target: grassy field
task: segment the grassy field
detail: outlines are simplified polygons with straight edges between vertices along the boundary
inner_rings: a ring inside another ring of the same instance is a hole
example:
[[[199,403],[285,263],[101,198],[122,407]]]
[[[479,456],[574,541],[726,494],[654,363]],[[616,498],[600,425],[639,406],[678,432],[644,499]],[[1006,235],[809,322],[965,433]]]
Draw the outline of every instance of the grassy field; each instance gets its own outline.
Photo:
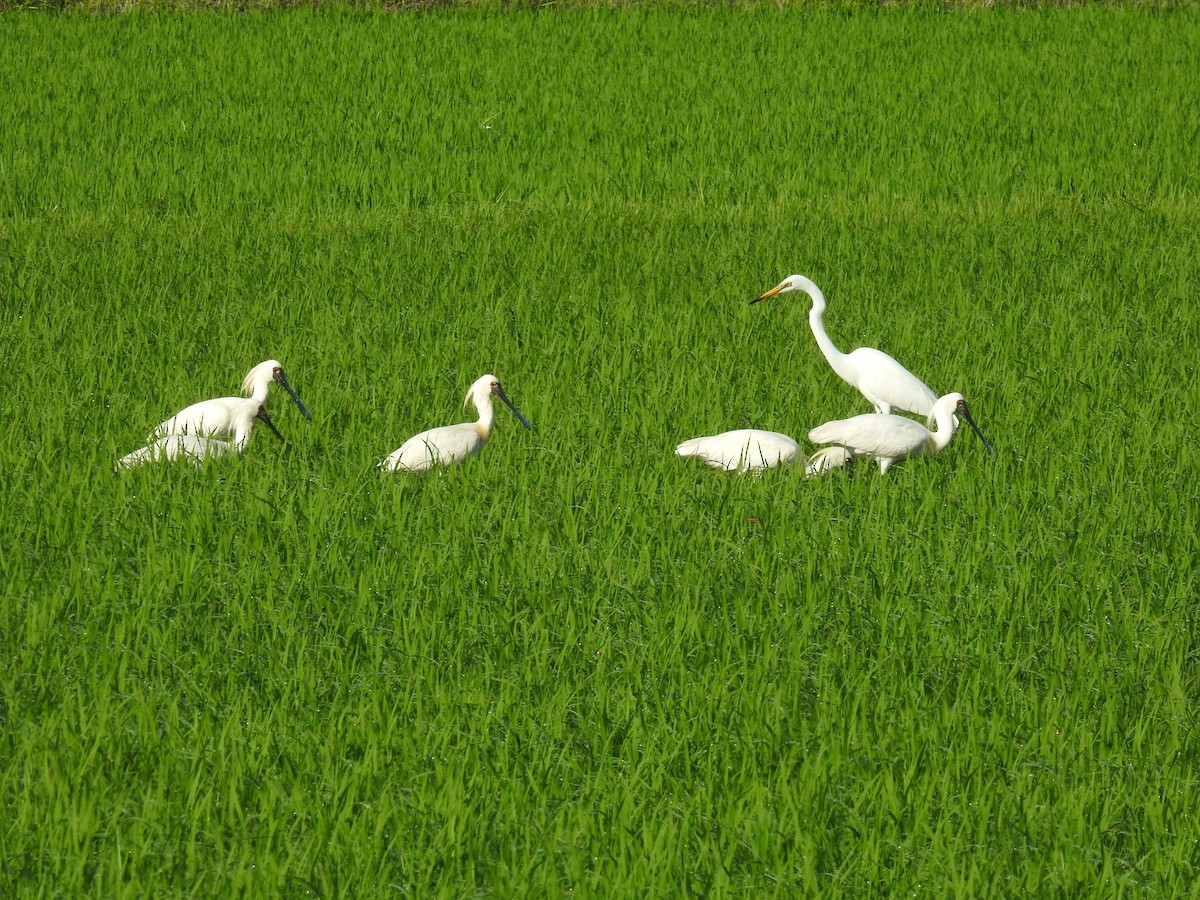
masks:
[[[0,16],[0,894],[7,896],[1070,896],[1184,896],[1200,877],[1197,463],[1200,207],[1195,59],[1200,13],[1100,9],[975,13],[631,8],[532,13]],[[998,458],[966,431],[937,459],[807,480],[798,469],[732,479],[672,456],[679,440],[745,426],[791,433],[869,409],[819,356],[800,300],[747,301],[793,271],[812,276],[830,298],[826,324],[837,345],[885,348],[940,392],[963,391]],[[269,405],[293,452],[260,429],[242,459],[113,474],[112,465],[162,419],[196,399],[232,394],[253,363],[279,357],[316,419],[310,426],[278,391]],[[459,421],[462,393],[483,372],[494,372],[535,428],[528,433],[502,408],[491,445],[464,466],[430,477],[382,476],[376,463],[421,428]]]

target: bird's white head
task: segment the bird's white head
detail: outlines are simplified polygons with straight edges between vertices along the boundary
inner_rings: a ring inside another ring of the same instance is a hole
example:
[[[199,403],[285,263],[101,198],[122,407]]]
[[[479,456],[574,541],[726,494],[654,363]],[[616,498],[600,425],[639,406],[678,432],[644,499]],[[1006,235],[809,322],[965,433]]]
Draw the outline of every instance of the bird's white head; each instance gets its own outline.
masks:
[[[804,292],[814,299],[823,301],[823,295],[815,283],[805,276],[793,273],[777,285],[750,301],[754,303],[788,292]]]
[[[260,387],[265,390],[276,377],[276,373],[282,374],[283,370],[280,361],[271,359],[259,363],[250,370],[244,379],[242,385],[242,393],[247,396],[253,396]]]
[[[491,405],[490,398],[496,389],[500,387],[500,383],[494,375],[486,374],[476,380],[470,387],[464,399],[463,405],[464,409],[469,405],[474,405],[477,411],[483,412],[484,408]]]
[[[930,415],[938,420],[939,434],[944,429],[952,435],[957,425],[956,415],[962,416],[968,423],[984,445],[989,455],[995,456],[995,450],[974,420],[964,397],[961,393],[955,392],[942,396],[937,400]]]
[[[964,397],[961,393],[953,392],[940,397],[935,403],[934,412],[943,411],[948,414],[953,414],[960,411],[960,408],[965,408],[966,402]]]
[[[312,421],[312,416],[296,392],[289,383],[280,362],[272,359],[260,363],[250,370],[243,382],[242,389],[243,393],[261,401],[266,400],[270,386],[273,381],[281,385],[308,420]]]
[[[464,409],[468,403],[473,403],[480,415],[489,419],[492,409],[491,397],[495,396],[508,406],[527,429],[532,427],[528,421],[509,399],[499,381],[494,375],[488,374],[482,376],[473,383],[464,399]]]

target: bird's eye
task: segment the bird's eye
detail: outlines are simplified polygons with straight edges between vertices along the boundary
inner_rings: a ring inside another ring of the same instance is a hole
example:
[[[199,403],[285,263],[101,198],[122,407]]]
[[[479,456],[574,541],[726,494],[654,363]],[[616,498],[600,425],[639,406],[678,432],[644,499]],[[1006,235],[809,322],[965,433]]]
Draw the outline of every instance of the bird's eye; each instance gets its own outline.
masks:
[[[277,377],[282,375],[282,367],[275,367],[273,371],[273,375]]]

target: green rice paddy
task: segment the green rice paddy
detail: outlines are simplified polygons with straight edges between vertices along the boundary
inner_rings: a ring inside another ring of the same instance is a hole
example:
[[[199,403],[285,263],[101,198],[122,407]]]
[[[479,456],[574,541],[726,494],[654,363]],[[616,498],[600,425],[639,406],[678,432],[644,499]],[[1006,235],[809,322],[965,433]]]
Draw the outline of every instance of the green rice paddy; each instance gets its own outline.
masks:
[[[0,894],[7,896],[1184,896],[1200,878],[1197,421],[1200,417],[1200,96],[1195,87],[1200,11],[675,9],[639,8],[526,12],[0,15]],[[813,277],[830,299],[825,325],[840,348],[884,348],[940,392],[963,391],[997,458],[965,429],[940,457],[806,480],[799,468],[731,478],[672,456],[679,440],[749,426],[793,435],[870,408],[831,372],[809,333],[806,300],[747,301],[794,271]],[[192,401],[233,394],[251,365],[276,357],[315,416],[310,426],[279,391],[268,405],[292,452],[260,428],[242,458],[112,473],[155,425]],[[465,465],[427,477],[381,475],[376,463],[418,430],[462,420],[461,395],[484,372],[496,373],[534,431],[499,408],[492,443]]]

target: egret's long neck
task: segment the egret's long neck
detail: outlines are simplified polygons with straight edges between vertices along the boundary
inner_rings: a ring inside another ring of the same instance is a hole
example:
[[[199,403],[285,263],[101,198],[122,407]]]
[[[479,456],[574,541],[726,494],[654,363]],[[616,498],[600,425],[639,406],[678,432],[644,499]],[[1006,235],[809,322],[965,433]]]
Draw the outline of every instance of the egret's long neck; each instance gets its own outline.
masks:
[[[942,451],[950,442],[955,432],[958,422],[951,408],[939,405],[931,412],[937,427],[930,437],[930,441],[936,452]]]
[[[821,290],[812,282],[806,279],[801,284],[803,290],[812,298],[813,304],[809,314],[810,326],[819,348],[837,375],[843,379],[849,381],[850,371],[845,364],[846,355],[839,351],[827,334],[823,322],[823,317],[826,307],[826,300]]]

